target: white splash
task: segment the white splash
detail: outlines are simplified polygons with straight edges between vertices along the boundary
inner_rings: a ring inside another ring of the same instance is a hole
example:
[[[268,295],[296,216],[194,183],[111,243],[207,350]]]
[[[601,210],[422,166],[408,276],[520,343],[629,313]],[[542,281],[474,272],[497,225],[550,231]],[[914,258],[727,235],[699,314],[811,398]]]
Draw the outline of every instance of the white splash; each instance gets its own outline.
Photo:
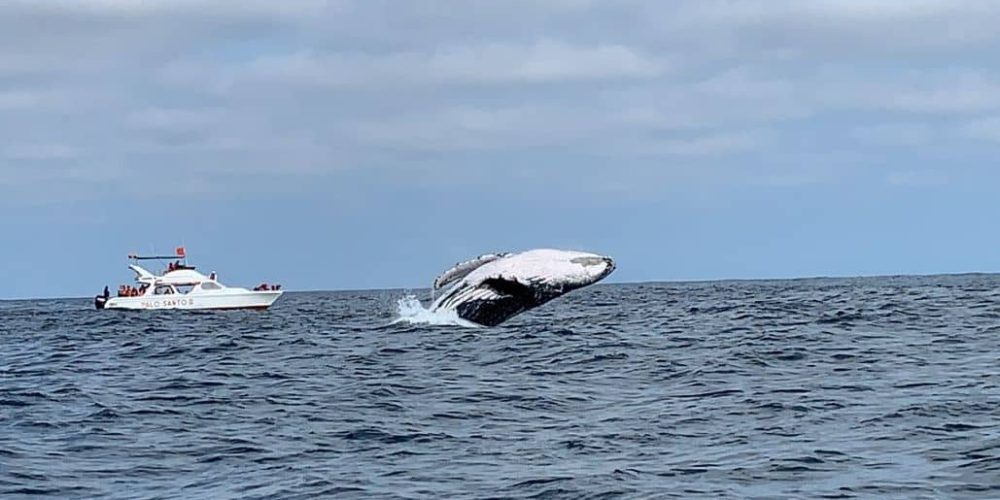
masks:
[[[451,325],[467,327],[481,327],[481,325],[460,318],[455,310],[430,311],[423,306],[416,296],[408,295],[397,300],[397,312],[399,317],[395,319],[392,323],[424,324],[431,325]]]

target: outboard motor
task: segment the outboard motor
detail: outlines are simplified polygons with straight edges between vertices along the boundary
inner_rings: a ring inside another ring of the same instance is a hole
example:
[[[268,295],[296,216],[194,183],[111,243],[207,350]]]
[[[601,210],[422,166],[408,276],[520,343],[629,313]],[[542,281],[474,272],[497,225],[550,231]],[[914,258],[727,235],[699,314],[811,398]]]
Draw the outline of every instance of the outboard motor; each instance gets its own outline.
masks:
[[[104,309],[107,302],[110,297],[110,291],[107,285],[104,289],[102,294],[95,296],[94,302],[95,304],[95,308],[99,310]]]

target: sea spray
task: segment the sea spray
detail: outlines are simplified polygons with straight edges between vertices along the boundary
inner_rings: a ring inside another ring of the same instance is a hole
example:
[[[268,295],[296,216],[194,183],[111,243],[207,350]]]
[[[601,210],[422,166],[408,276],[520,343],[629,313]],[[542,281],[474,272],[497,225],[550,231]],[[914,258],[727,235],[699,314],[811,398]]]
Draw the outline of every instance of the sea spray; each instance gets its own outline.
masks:
[[[414,295],[407,295],[397,300],[397,311],[398,317],[392,323],[424,324],[431,325],[452,325],[468,327],[480,327],[481,325],[460,318],[455,310],[437,311],[433,311],[426,309]]]

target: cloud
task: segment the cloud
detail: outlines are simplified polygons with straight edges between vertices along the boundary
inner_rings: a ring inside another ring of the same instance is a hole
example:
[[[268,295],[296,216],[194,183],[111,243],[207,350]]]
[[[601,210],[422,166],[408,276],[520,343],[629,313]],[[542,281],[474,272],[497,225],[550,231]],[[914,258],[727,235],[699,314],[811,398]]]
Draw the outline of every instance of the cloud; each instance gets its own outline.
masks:
[[[138,129],[151,130],[185,131],[194,130],[201,130],[219,122],[221,118],[219,110],[210,108],[189,109],[177,108],[147,108],[132,113],[128,120],[129,124]]]
[[[305,51],[260,57],[241,64],[213,67],[210,62],[180,63],[166,67],[163,74],[168,82],[199,86],[207,77],[214,88],[226,89],[243,84],[265,83],[325,87],[382,87],[397,88],[418,85],[485,85],[530,84],[653,78],[665,72],[666,64],[621,45],[574,46],[560,41],[545,39],[529,44],[513,44],[495,43],[472,46],[463,45],[440,47],[425,52],[407,51],[378,54],[339,51],[327,53]]]
[[[690,137],[682,138],[669,137],[658,140],[648,139],[633,145],[620,152],[652,156],[673,156],[690,157],[726,155],[751,151],[761,149],[775,138],[770,131],[760,130],[747,130],[733,132],[698,134]]]
[[[666,36],[703,44],[714,54],[737,54],[758,56],[776,52],[803,59],[811,57],[826,62],[848,58],[858,61],[889,55],[907,54],[922,57],[932,54],[972,47],[984,47],[996,42],[1000,36],[990,25],[990,17],[1000,12],[1000,6],[972,0],[895,0],[876,2],[827,0],[808,2],[789,0],[757,0],[738,2],[718,0],[659,5],[655,14],[646,16],[650,25],[667,17],[671,35]]]
[[[886,109],[920,113],[941,113],[945,114],[978,113],[1000,107],[1000,86],[995,77],[987,77],[974,73],[950,74],[946,71],[943,75],[927,74],[908,74],[894,75],[903,82],[889,85],[883,84],[872,94],[878,97],[878,102],[872,102],[876,106],[880,105]],[[909,83],[918,80],[919,84]]]
[[[134,185],[159,185],[158,174],[168,167],[193,179],[183,193],[262,191],[279,184],[290,191],[345,186],[330,180],[344,174],[390,183],[408,166],[422,160],[427,173],[482,169],[495,176],[524,174],[489,166],[512,157],[548,175],[569,174],[588,159],[613,159],[621,188],[642,188],[648,167],[704,173],[700,181],[732,182],[708,166],[754,157],[746,184],[772,178],[777,185],[832,181],[858,175],[858,168],[801,169],[773,158],[832,157],[840,151],[853,162],[904,173],[912,170],[874,146],[898,147],[917,157],[957,155],[955,136],[993,142],[1000,136],[994,117],[1000,110],[1000,67],[990,58],[1000,47],[1000,33],[991,26],[1000,8],[987,2],[919,0],[801,2],[789,0],[642,2],[483,0],[449,3],[372,1],[255,0],[235,5],[207,0],[101,0],[90,2],[11,2],[0,11],[0,173],[10,188],[44,191],[58,173],[103,179],[97,196],[132,195]],[[47,171],[32,175],[30,163],[46,162]],[[575,177],[606,183],[607,174]]]
[[[0,110],[25,109],[37,108],[41,103],[45,101],[45,93],[16,90],[12,91],[0,92]]]
[[[15,161],[46,160],[64,160],[77,158],[82,154],[79,150],[73,147],[62,144],[18,144],[7,147],[3,154],[4,158]]]
[[[14,88],[7,90],[0,88],[0,110],[22,112],[56,112],[86,109],[91,104],[84,100],[87,96],[87,90],[67,91],[66,90]]]
[[[934,135],[934,128],[925,123],[915,122],[897,122],[855,127],[850,134],[859,142],[892,146],[901,146],[914,147],[931,142]]]
[[[358,140],[381,147],[434,152],[489,150],[554,146],[571,147],[600,133],[603,128],[593,115],[585,111],[548,107],[515,106],[511,107],[461,107],[391,118],[357,125],[355,131]]]
[[[1000,142],[1000,117],[990,117],[973,120],[959,127],[959,134],[969,138],[992,142]]]
[[[626,46],[616,44],[580,47],[553,40],[542,40],[526,46],[515,46],[500,44],[493,44],[477,47],[452,47],[433,53],[422,65],[424,78],[433,81],[482,82],[486,83],[495,82],[558,82],[562,81],[648,78],[660,75],[664,69],[663,63],[651,59]]]
[[[908,171],[902,171],[892,172],[887,175],[886,180],[890,185],[901,186],[926,187],[943,185],[949,182],[949,177],[941,172],[925,170],[910,170]]]

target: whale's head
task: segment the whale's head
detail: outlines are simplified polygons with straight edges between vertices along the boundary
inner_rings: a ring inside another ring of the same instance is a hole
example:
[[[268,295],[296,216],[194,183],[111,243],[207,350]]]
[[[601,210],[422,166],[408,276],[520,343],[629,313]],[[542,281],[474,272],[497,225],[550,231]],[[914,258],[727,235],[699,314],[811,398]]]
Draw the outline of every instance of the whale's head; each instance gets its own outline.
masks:
[[[511,273],[520,281],[534,282],[550,286],[560,294],[593,284],[605,278],[615,270],[615,261],[610,257],[585,252],[549,249],[538,249],[524,252],[510,257]]]

